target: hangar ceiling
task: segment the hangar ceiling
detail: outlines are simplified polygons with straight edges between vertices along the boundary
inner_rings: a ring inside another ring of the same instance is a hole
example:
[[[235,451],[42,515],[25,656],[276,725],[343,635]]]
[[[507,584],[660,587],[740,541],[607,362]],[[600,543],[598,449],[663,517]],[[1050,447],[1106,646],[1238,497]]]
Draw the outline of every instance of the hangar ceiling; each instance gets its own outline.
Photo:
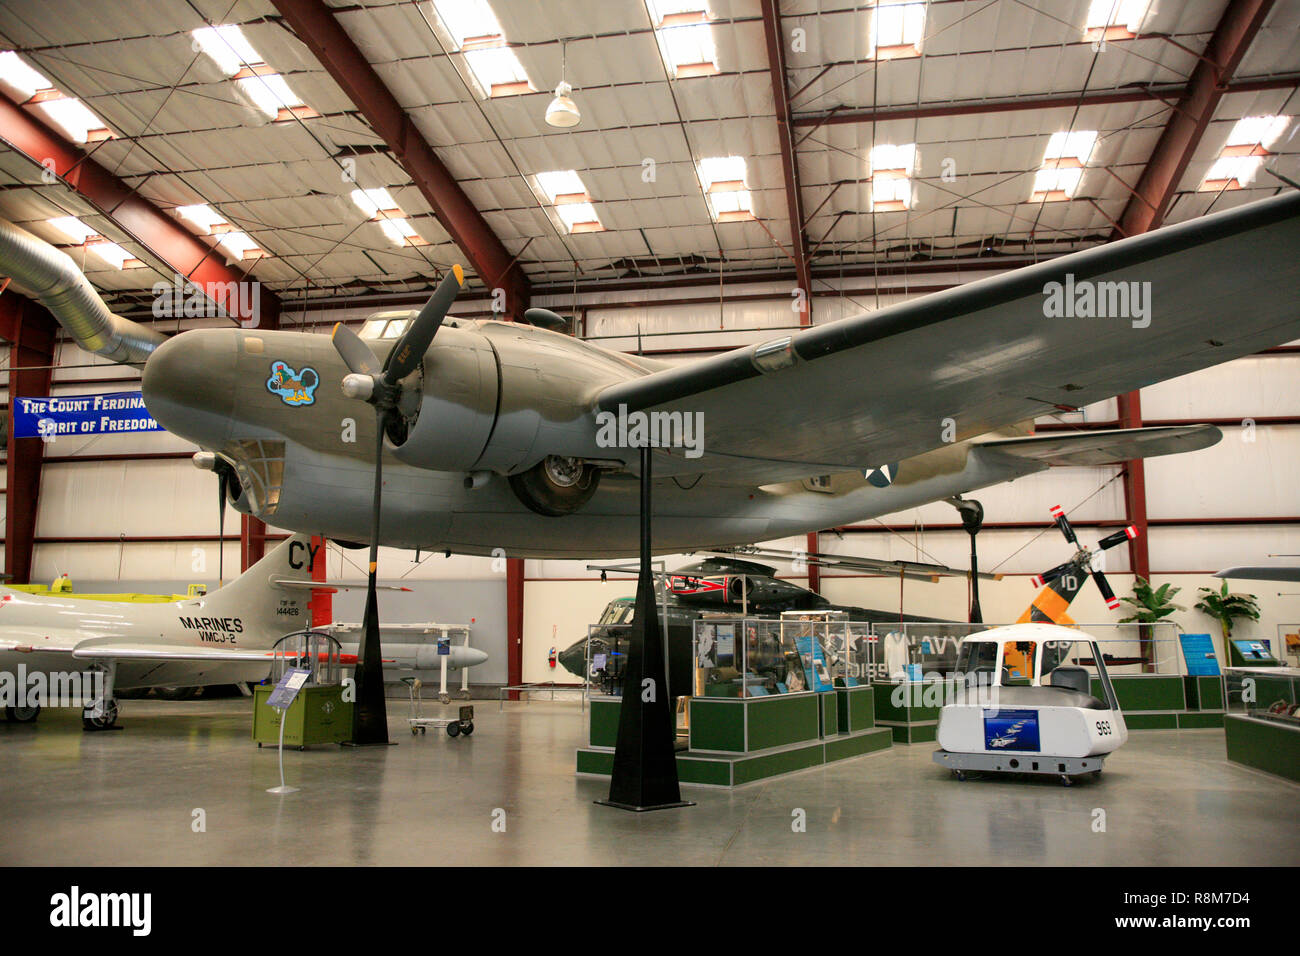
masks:
[[[553,0],[491,3],[496,39],[464,35],[477,3],[196,0],[183,4],[68,2],[57,19],[40,0],[11,0],[0,9],[0,47],[87,107],[110,132],[77,144],[100,166],[286,302],[352,299],[375,293],[418,293],[467,254],[445,227],[448,213],[431,205],[427,171],[402,162],[414,144],[427,151],[478,213],[485,241],[498,242],[534,293],[615,279],[649,283],[668,276],[795,278],[801,258],[814,279],[914,260],[1051,255],[1110,240],[1124,215],[1171,119],[1190,112],[1182,101],[1229,13],[1256,18],[1226,75],[1213,63],[1216,97],[1170,197],[1165,221],[1177,222],[1273,194],[1283,186],[1260,168],[1206,186],[1241,118],[1293,114],[1300,77],[1300,8],[1286,3],[1151,4],[1112,0],[1103,35],[1087,29],[1099,5],[1088,0],[947,0],[873,4],[826,0],[633,0]],[[0,214],[68,250],[118,307],[144,304],[155,281],[170,281],[174,265],[69,185],[77,176],[43,177],[39,158],[16,150],[7,124],[0,124]],[[423,143],[397,142],[375,125],[374,105],[346,93],[301,24],[339,28]],[[199,43],[195,31],[234,24],[258,59],[233,76]],[[125,267],[103,260],[49,223],[70,215],[126,251]],[[242,76],[279,76],[296,99],[272,117],[238,86]],[[485,96],[481,51],[508,52],[527,85]],[[572,87],[583,121],[570,131],[547,126],[543,115],[562,76]],[[1291,123],[1278,138],[1243,150],[1274,153],[1270,168],[1300,179]],[[16,109],[42,123],[41,95],[0,80]],[[703,65],[679,62],[678,40],[690,29]],[[576,172],[578,195],[538,174]],[[177,214],[180,207],[207,207],[216,227]],[[352,199],[356,189],[385,190],[368,210]]]

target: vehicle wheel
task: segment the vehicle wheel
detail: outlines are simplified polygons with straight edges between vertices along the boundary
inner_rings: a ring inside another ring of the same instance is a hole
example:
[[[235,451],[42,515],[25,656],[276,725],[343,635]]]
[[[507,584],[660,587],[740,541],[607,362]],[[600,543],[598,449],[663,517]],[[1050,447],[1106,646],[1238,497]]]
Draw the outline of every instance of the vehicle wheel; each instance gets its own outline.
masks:
[[[1061,774],[1060,777],[1061,784],[1066,787],[1070,787],[1074,784],[1073,778],[1065,774]]]
[[[474,729],[474,724],[471,722],[467,722],[461,725],[461,733],[467,736],[472,734]]]
[[[443,693],[439,693],[438,698],[439,702],[445,705],[449,703],[451,699],[449,694]]]
[[[461,730],[459,723],[454,722],[447,725],[446,730],[448,736],[455,738],[460,734]]]
[[[957,769],[952,771],[952,775],[959,781],[965,781],[967,778],[966,771]]]
[[[200,685],[190,687],[180,687],[156,688],[154,692],[157,697],[164,700],[173,701],[181,701],[194,699],[200,695],[203,689]]]
[[[41,709],[40,705],[34,705],[23,707],[6,707],[5,710],[6,719],[10,722],[17,723],[31,723],[36,721]]]
[[[1092,776],[1093,774],[1094,779],[1099,779],[1102,775],[1102,770],[1098,769],[1092,772]]]
[[[423,735],[427,733],[427,727],[422,726],[421,725],[420,730],[421,735]]]
[[[413,727],[412,726],[411,731],[412,736],[417,736],[418,734],[419,728]]]
[[[89,731],[99,731],[111,729],[117,721],[118,713],[117,701],[115,699],[108,702],[103,715],[91,718],[83,718],[83,729]]]
[[[472,694],[468,689],[464,689],[459,691],[457,695],[458,699],[464,700],[468,700],[472,699]]]

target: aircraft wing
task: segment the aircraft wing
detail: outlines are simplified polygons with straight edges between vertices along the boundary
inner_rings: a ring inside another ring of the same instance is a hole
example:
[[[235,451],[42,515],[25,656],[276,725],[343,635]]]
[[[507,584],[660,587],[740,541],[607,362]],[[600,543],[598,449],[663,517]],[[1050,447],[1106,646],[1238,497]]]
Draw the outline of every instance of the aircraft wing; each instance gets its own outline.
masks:
[[[270,664],[273,655],[270,649],[245,649],[215,646],[185,646],[121,641],[117,638],[87,639],[71,651],[73,658],[81,660],[106,660],[156,661],[259,662]]]
[[[73,629],[35,629],[7,627],[0,638],[0,650],[42,653],[66,653],[77,660],[98,660],[113,659],[124,660],[242,662],[269,662],[273,653],[268,649],[257,650],[218,646],[187,646],[133,641],[114,635],[96,635]]]
[[[997,451],[1051,466],[1096,466],[1132,459],[1194,451],[1214,445],[1223,435],[1214,425],[1167,426],[1112,430],[1097,432],[1058,433],[980,442],[978,448]]]
[[[1300,313],[1295,295],[1300,279],[1300,193],[1293,192],[1094,248],[774,340],[607,386],[595,397],[597,410],[703,413],[704,457],[672,464],[717,472],[736,470],[755,482],[788,480],[797,470],[809,475],[876,467],[937,448],[947,440],[970,438],[1062,408],[1075,408],[1300,338]],[[1085,287],[1116,311],[1128,296],[1128,314],[1083,318]]]

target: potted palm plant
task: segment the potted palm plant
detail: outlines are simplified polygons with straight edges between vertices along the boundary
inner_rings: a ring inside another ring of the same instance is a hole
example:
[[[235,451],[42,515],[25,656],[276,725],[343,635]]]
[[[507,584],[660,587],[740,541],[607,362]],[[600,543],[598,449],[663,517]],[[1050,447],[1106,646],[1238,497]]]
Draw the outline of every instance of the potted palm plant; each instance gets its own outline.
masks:
[[[1242,593],[1229,593],[1228,582],[1225,578],[1219,590],[1202,586],[1199,590],[1202,596],[1194,608],[1215,619],[1220,624],[1225,642],[1230,639],[1234,621],[1241,619],[1259,621],[1260,613],[1255,595]]]
[[[1121,600],[1133,606],[1135,613],[1121,619],[1121,623],[1137,622],[1139,626],[1140,655],[1144,661],[1143,669],[1148,672],[1151,668],[1152,625],[1163,620],[1176,611],[1186,610],[1173,602],[1173,598],[1182,589],[1166,583],[1154,589],[1147,579],[1137,576],[1134,583],[1132,597],[1124,596]]]

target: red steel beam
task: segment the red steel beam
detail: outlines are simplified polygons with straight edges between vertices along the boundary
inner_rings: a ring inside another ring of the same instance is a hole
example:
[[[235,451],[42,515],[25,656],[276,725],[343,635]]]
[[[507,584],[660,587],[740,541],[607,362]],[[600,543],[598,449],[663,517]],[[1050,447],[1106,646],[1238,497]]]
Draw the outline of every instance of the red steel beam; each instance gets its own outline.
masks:
[[[240,537],[241,553],[241,572],[246,571],[265,556],[267,537],[266,524],[259,519],[248,515],[241,515],[241,533]]]
[[[6,479],[5,501],[6,529],[4,543],[5,571],[15,583],[30,583],[45,440],[39,437],[14,438],[14,403],[11,399],[7,415],[8,454],[5,465]],[[40,304],[10,292],[0,296],[0,336],[10,343],[8,389],[11,397],[47,397],[50,393],[53,361],[58,325],[50,313]]]
[[[815,593],[821,594],[821,566],[810,562],[807,567],[808,577],[808,588]],[[819,532],[809,532],[806,537],[806,549],[809,554],[820,553],[819,540]]]
[[[1113,234],[1113,238],[1137,235],[1158,227],[1162,222],[1190,161],[1224,93],[1230,90],[1228,82],[1273,6],[1273,0],[1232,0],[1223,14],[1149,159]]]
[[[114,223],[137,243],[176,273],[215,293],[212,298],[222,306],[228,293],[227,283],[248,281],[246,271],[227,265],[222,251],[208,245],[151,202],[141,197],[127,184],[23,108],[0,95],[0,142],[58,176],[68,187],[91,203],[100,214]],[[280,301],[270,290],[260,286],[261,327],[278,327]]]
[[[1140,234],[1160,226],[1189,163],[1238,65],[1273,6],[1273,0],[1231,0],[1219,21],[1139,179],[1111,237],[1116,239]],[[1138,536],[1127,543],[1132,572],[1150,581],[1145,465],[1139,458],[1124,463],[1123,484],[1126,518],[1138,531]],[[1117,397],[1119,419],[1123,428],[1142,427],[1140,391],[1136,390]]]
[[[761,5],[778,136],[783,170],[784,188],[791,234],[791,254],[795,264],[797,281],[801,294],[797,302],[801,325],[811,325],[811,275],[804,215],[793,132],[792,117],[787,84],[785,60],[785,39],[782,31],[778,0],[761,0]]]
[[[527,307],[531,291],[529,279],[439,158],[331,11],[321,0],[272,0],[275,7],[388,147],[432,208],[434,215],[468,260],[475,273],[487,287],[505,289],[507,312],[519,320]]]
[[[1081,106],[1157,102],[1183,96],[1191,87],[1175,84],[1099,92],[942,103],[922,106],[890,106],[868,109],[798,115],[793,118],[793,126],[800,127],[879,122],[1006,112],[1069,108]],[[1220,93],[1253,92],[1293,88],[1300,84],[1300,76],[1290,74],[1276,77],[1257,77],[1226,85]]]
[[[524,583],[524,559],[508,558],[506,562],[507,586],[506,602],[507,610],[507,685],[514,686],[521,684],[523,679],[523,645]],[[510,690],[510,700],[519,700],[518,692]]]

